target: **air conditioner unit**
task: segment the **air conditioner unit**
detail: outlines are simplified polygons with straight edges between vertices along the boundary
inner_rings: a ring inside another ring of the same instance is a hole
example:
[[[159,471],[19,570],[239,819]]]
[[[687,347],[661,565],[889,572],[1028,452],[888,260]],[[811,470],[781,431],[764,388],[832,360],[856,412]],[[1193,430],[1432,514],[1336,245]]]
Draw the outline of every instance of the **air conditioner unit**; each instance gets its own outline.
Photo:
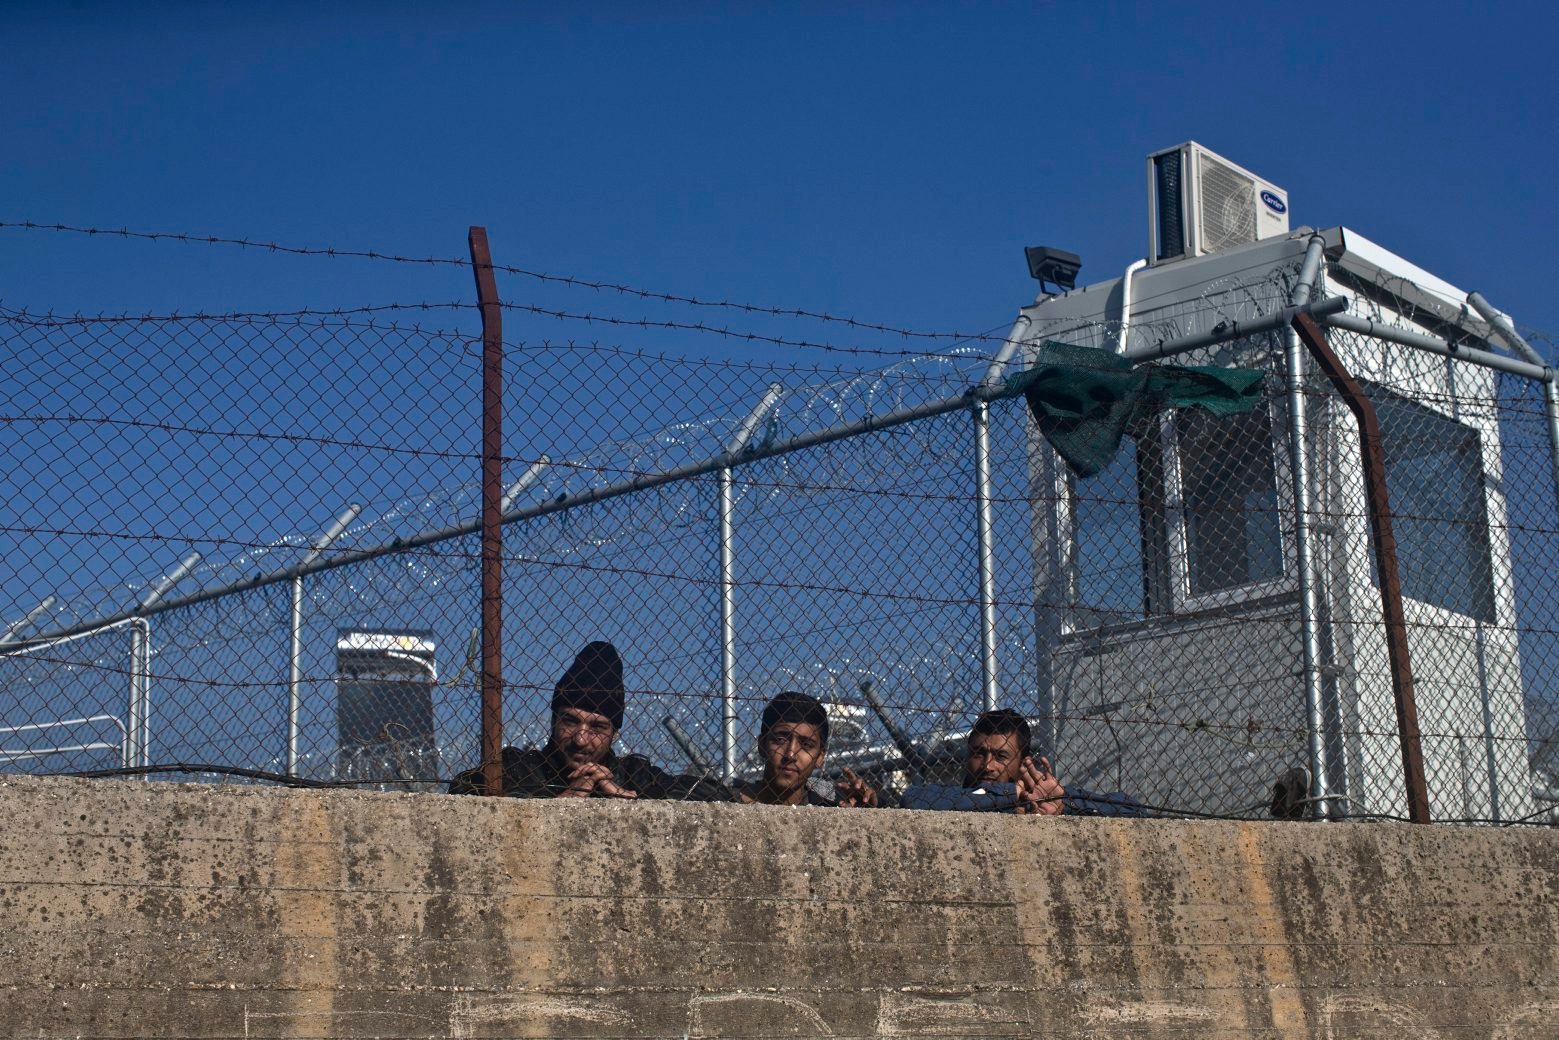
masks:
[[[1150,214],[1149,264],[1155,265],[1206,254],[1239,245],[1289,233],[1287,192],[1191,141],[1150,155],[1147,162]]]

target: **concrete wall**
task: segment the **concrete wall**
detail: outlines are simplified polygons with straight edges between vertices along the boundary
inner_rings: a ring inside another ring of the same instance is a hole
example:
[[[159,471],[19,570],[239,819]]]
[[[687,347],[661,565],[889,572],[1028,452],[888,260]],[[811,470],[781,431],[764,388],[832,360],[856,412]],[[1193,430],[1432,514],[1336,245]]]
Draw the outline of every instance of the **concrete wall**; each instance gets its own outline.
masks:
[[[1359,825],[1190,823],[642,803],[546,803],[385,794],[299,792],[124,782],[5,779],[0,791],[0,1034],[22,1037],[830,1036],[1257,1037],[1551,1037],[1559,1030],[1559,837],[1550,831]]]

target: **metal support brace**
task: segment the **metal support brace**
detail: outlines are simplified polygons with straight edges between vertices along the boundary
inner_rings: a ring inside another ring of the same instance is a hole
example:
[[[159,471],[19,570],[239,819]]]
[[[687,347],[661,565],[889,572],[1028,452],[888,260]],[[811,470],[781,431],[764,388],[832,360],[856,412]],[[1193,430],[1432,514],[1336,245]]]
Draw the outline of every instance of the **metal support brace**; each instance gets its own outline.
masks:
[[[57,596],[50,594],[23,617],[9,626],[0,638],[0,647],[22,635],[36,623],[38,619],[48,614],[57,601]]]
[[[1477,292],[1468,294],[1468,302],[1493,328],[1498,336],[1513,352],[1522,356],[1530,365],[1541,370],[1540,379],[1543,385],[1547,430],[1550,442],[1550,456],[1556,502],[1559,502],[1559,389],[1556,385],[1556,374],[1549,360],[1545,358],[1522,337],[1508,316],[1497,310]]]
[[[523,472],[504,492],[501,503],[501,512],[507,513],[519,495],[535,483],[551,461],[550,456],[542,455]]]

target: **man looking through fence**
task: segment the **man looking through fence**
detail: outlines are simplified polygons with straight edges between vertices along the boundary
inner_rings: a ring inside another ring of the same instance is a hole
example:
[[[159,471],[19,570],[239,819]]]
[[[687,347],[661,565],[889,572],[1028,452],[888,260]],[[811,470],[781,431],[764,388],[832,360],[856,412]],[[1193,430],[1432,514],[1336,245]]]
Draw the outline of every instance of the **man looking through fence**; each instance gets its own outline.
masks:
[[[843,772],[843,778],[835,783],[832,797],[817,789],[809,782],[815,771],[822,766],[826,755],[829,727],[826,709],[820,701],[806,694],[786,691],[776,696],[764,708],[757,747],[765,764],[761,780],[734,785],[733,790],[738,800],[746,803],[854,807],[872,807],[878,804],[878,793],[847,767]]]
[[[1010,709],[994,709],[978,716],[968,736],[962,790],[929,785],[908,789],[902,803],[905,807],[927,809],[1006,810],[1025,815],[1084,815],[1141,816],[1147,813],[1138,802],[1121,793],[1097,794],[1077,787],[1067,788],[1054,776],[1047,758],[1032,755],[1032,730],[1026,717]]]
[[[622,659],[611,643],[600,641],[588,643],[557,682],[551,702],[551,737],[543,749],[504,747],[502,754],[504,795],[534,798],[556,797],[567,798],[605,797],[729,801],[733,796],[722,784],[703,778],[667,774],[639,755],[618,756],[611,750],[625,716],[625,690]],[[448,787],[452,794],[483,794],[486,788],[479,767],[459,774]]]

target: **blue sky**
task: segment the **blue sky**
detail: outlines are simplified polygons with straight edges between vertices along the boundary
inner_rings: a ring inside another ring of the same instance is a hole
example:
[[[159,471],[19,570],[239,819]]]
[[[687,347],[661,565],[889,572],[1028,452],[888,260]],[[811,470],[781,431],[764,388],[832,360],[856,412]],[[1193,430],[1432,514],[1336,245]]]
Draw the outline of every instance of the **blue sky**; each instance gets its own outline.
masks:
[[[1552,292],[1556,146],[1555,17],[1544,4],[1352,5],[1315,15],[1296,5],[651,5],[399,4],[7,4],[3,10],[0,218],[182,231],[460,256],[467,224],[486,224],[499,261],[705,295],[857,314],[916,328],[991,328],[1033,296],[1020,249],[1041,242],[1082,253],[1084,282],[1110,277],[1145,250],[1144,155],[1191,137],[1289,189],[1296,223],[1348,225],[1540,328],[1559,328]],[[468,298],[468,274],[356,262],[303,262],[228,250],[127,244],[0,230],[0,298],[10,305],[83,311],[316,306]]]

